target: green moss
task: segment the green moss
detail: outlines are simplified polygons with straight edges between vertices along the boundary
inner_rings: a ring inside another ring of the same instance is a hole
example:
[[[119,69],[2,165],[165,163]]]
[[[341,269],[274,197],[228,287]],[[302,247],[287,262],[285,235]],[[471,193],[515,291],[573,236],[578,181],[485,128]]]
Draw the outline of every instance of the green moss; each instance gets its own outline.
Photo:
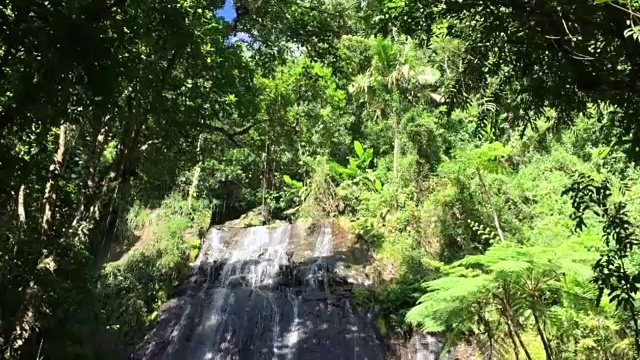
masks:
[[[386,325],[386,322],[383,315],[379,315],[376,322],[381,335],[384,337],[386,337],[388,333]]]
[[[239,218],[235,220],[227,222],[225,225],[229,227],[247,227],[260,226],[267,222],[262,207],[258,207],[244,214]]]
[[[155,311],[147,317],[147,321],[150,322],[152,322],[156,320],[158,315],[158,311],[157,310]]]
[[[195,261],[197,259],[200,249],[201,243],[199,239],[189,239],[191,240],[186,240],[186,243],[189,250],[189,254],[190,258],[191,261]]]

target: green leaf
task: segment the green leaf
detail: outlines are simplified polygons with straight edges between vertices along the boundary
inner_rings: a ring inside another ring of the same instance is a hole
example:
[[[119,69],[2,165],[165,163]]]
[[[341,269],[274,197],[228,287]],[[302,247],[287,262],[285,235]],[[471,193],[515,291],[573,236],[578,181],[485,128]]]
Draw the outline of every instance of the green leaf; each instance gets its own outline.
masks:
[[[341,167],[336,169],[340,174],[352,176],[353,175],[355,175],[353,170],[349,168],[348,168]]]
[[[401,7],[405,6],[405,1],[403,0],[392,0],[387,2],[386,1],[385,5],[387,8],[392,9]]]
[[[303,184],[302,182],[291,179],[288,175],[284,175],[283,178],[286,184],[292,187],[297,189],[301,189],[303,188]]]
[[[605,159],[608,155],[613,147],[614,143],[615,145],[615,140],[613,140],[610,145],[601,152],[599,156],[601,160],[602,159]]]
[[[360,160],[350,159],[349,160],[349,164],[348,169],[353,172],[354,176],[357,175],[358,171],[358,165],[360,164]]]
[[[300,206],[296,206],[298,207],[294,207],[285,211],[284,212],[285,215],[293,215],[300,210]]]
[[[358,140],[354,141],[354,146],[356,153],[360,159],[364,159],[364,149],[362,145]]]
[[[367,165],[369,161],[373,159],[373,149],[370,148],[365,151],[365,158],[367,163],[366,163]]]
[[[381,180],[376,179],[375,182],[375,187],[377,191],[382,191],[382,185],[380,181]]]
[[[489,268],[493,271],[511,273],[518,273],[530,268],[532,265],[527,262],[523,261],[509,260],[505,260],[492,265]]]

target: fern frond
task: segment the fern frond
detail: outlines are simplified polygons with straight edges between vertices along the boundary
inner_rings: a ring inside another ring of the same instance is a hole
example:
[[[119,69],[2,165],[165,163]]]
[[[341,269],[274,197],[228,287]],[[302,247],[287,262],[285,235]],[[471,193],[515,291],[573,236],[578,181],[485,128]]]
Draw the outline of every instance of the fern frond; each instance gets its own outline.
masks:
[[[466,328],[475,321],[470,312],[476,302],[483,297],[487,296],[492,285],[490,276],[481,275],[472,277],[458,277],[450,276],[431,281],[426,284],[428,292],[418,300],[418,304],[407,313],[406,320],[410,323],[418,325],[425,331],[439,331],[452,324],[457,324],[457,329],[461,326]]]
[[[519,273],[523,272],[531,268],[531,264],[525,261],[509,260],[505,260],[491,265],[489,268],[492,271],[496,272]]]
[[[478,223],[471,220],[467,220],[470,226],[483,240],[488,241],[492,244],[495,244],[500,242],[499,236],[496,233],[492,228],[483,225]]]

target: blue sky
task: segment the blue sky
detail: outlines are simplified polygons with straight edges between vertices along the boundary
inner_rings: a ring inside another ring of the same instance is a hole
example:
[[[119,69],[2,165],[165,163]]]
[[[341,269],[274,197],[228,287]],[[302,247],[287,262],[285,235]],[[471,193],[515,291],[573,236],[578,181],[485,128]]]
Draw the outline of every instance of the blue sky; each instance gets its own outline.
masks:
[[[226,0],[224,7],[220,10],[218,11],[218,15],[223,17],[226,21],[231,21],[236,17],[236,13],[233,4],[233,0]]]
[[[225,20],[229,22],[234,20],[236,16],[236,12],[233,4],[233,0],[226,0],[224,7],[216,12],[217,16],[222,16]],[[247,33],[240,32],[231,36],[229,40],[233,42],[237,40],[244,41],[249,41],[250,37]]]

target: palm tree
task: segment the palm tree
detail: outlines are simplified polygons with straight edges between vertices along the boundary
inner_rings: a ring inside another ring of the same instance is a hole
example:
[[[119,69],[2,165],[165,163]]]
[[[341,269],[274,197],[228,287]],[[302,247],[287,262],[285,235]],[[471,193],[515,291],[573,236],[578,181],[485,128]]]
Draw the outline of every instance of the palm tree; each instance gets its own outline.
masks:
[[[430,91],[434,84],[440,77],[439,72],[433,68],[428,66],[422,52],[416,48],[415,44],[410,38],[402,36],[396,36],[392,38],[374,37],[368,39],[372,57],[371,65],[366,72],[355,77],[349,88],[350,92],[361,95],[368,108],[374,110],[376,119],[382,121],[389,117],[393,122],[394,134],[394,179],[398,181],[398,163],[400,151],[400,116],[404,105],[433,100],[440,102],[442,98],[438,95]]]

